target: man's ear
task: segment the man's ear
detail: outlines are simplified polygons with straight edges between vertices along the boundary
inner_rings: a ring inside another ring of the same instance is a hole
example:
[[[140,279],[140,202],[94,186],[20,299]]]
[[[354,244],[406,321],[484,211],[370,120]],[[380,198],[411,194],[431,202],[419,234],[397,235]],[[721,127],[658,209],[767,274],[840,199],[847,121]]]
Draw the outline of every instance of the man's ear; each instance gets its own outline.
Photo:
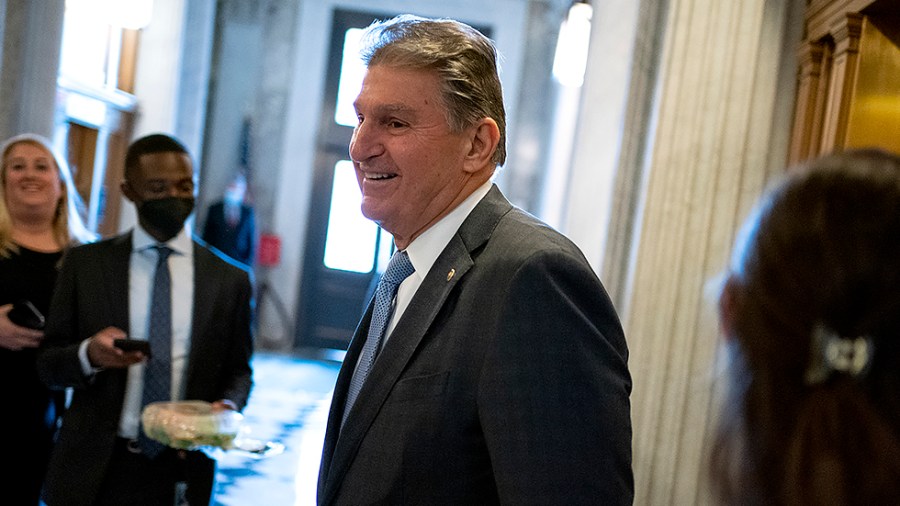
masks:
[[[737,308],[737,283],[733,277],[729,275],[724,284],[721,291],[718,302],[720,329],[720,333],[724,336],[726,340],[730,340],[734,334],[735,327],[734,327]]]
[[[499,128],[495,120],[486,116],[480,120],[477,124],[470,129],[471,133],[469,150],[465,157],[465,165],[464,170],[474,173],[489,165],[493,166],[491,159],[498,146],[500,138]]]
[[[139,200],[139,196],[137,194],[128,182],[127,180],[120,183],[120,188],[123,195],[131,202],[135,203]]]

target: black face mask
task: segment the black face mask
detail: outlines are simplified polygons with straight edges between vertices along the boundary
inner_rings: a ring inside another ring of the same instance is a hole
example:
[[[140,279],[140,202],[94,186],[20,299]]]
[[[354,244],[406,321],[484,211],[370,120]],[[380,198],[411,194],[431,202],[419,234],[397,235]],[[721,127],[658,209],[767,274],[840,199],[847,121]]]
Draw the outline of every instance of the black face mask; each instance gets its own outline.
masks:
[[[155,237],[160,240],[166,241],[172,238],[183,228],[185,221],[193,210],[195,201],[193,197],[182,198],[178,197],[168,197],[166,198],[143,201],[138,207],[138,214],[141,222],[148,231],[162,234],[163,237]]]

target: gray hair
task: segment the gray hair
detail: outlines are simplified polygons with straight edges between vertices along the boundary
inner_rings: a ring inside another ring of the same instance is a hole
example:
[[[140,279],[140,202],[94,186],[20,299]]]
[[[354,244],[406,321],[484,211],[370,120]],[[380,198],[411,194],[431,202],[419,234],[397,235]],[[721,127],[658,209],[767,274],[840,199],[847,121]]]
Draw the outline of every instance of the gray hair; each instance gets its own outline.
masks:
[[[440,78],[442,99],[447,110],[448,126],[455,132],[459,132],[487,116],[497,122],[501,138],[491,160],[501,166],[506,160],[506,118],[497,62],[498,54],[493,42],[475,29],[463,23],[448,19],[429,19],[406,14],[388,20],[375,22],[367,28],[362,39],[361,57],[367,66],[380,65],[435,71]]]

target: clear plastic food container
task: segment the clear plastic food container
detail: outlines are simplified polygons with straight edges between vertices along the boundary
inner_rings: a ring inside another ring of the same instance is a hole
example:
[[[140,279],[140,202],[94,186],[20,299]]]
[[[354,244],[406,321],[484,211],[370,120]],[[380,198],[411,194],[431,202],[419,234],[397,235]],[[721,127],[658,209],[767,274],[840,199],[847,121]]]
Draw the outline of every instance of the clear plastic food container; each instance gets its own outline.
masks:
[[[159,402],[148,404],[142,412],[142,423],[147,436],[170,447],[178,449],[196,449],[202,447],[215,447],[227,450],[233,447],[235,439],[240,431],[243,418],[241,413],[231,410],[214,410],[212,404],[204,401],[178,401],[176,402]]]

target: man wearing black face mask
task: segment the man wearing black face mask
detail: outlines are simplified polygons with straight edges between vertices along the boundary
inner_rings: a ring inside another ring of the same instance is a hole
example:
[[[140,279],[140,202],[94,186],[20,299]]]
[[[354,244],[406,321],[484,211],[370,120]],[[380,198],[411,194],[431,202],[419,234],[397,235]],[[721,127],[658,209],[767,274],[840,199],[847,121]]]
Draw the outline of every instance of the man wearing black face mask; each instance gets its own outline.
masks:
[[[138,225],[126,234],[71,250],[65,258],[46,324],[46,336],[39,353],[38,368],[42,378],[51,388],[73,388],[73,398],[48,469],[43,498],[48,505],[141,505],[210,503],[216,463],[198,451],[176,451],[146,439],[139,414],[146,403],[162,400],[203,400],[220,409],[243,409],[251,389],[251,287],[248,272],[190,238],[183,225],[195,206],[192,161],[185,147],[171,136],[155,134],[136,140],[127,151],[122,192],[137,207]],[[115,345],[115,339],[149,340],[150,353],[123,350]]]

